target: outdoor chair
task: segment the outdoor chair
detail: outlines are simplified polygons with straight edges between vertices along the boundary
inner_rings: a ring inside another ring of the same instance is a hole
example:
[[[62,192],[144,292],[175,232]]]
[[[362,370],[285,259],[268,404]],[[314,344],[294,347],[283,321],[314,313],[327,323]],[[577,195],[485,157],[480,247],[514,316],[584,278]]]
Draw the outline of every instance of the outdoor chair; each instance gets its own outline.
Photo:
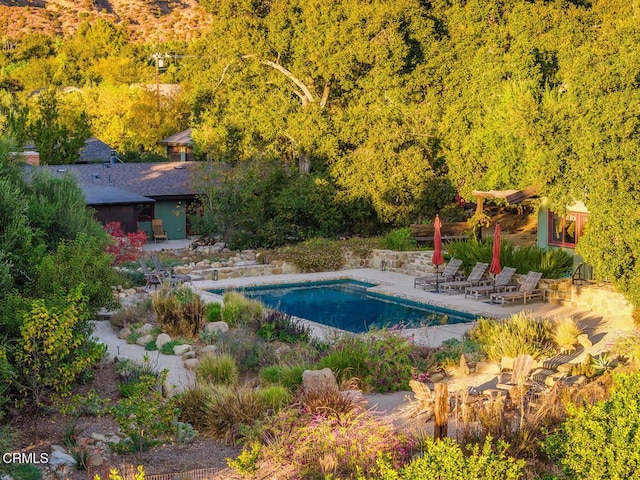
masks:
[[[506,301],[514,301],[522,299],[525,306],[528,300],[529,301],[537,299],[544,302],[545,298],[545,290],[537,288],[543,273],[530,271],[524,276],[521,284],[518,289],[514,291],[515,287],[508,287],[502,292],[490,294],[490,299],[491,303],[499,302],[503,307]]]
[[[146,280],[145,289],[147,291],[152,284],[156,289],[158,285],[162,285],[165,281],[169,282],[171,286],[174,286],[181,282],[181,279],[174,275],[170,274],[165,271],[160,271],[156,270],[150,271],[144,260],[139,260],[139,263]]]
[[[493,293],[506,291],[504,290],[510,286],[513,276],[517,270],[512,267],[504,267],[496,277],[493,285],[479,285],[466,287],[465,292],[465,299],[469,295],[474,295],[476,300],[478,300],[480,296],[488,296]]]
[[[436,280],[444,282],[454,280],[462,263],[461,259],[451,258],[445,267],[442,272],[435,273],[430,275],[419,277],[414,280],[414,288],[421,286],[424,288],[429,285],[435,284]]]
[[[158,239],[163,240],[168,240],[167,234],[163,227],[162,219],[152,219],[152,230],[154,241],[156,243]]]
[[[513,364],[509,363],[510,371],[506,371],[505,362],[504,357],[501,363],[501,372],[498,376],[495,388],[486,388],[481,391],[482,394],[489,397],[499,396],[505,393],[509,393],[513,389],[517,387],[526,387],[525,391],[537,384],[529,379],[534,365],[534,360],[532,356],[527,354],[522,354],[513,359]]]
[[[182,283],[191,282],[191,276],[184,274],[177,274],[170,270],[165,267],[160,260],[157,255],[152,255],[151,258],[155,268],[155,271],[161,274],[165,278],[169,277],[173,277]]]
[[[439,285],[440,290],[448,292],[450,294],[454,291],[458,291],[468,287],[479,285],[482,280],[483,282],[483,277],[489,265],[486,263],[477,262],[470,274],[465,280],[461,280],[443,283]]]
[[[146,282],[145,286],[145,290],[148,290],[152,285],[157,288],[157,286],[162,284],[163,280],[163,276],[159,272],[150,270],[144,260],[139,260],[139,263],[145,278]]]

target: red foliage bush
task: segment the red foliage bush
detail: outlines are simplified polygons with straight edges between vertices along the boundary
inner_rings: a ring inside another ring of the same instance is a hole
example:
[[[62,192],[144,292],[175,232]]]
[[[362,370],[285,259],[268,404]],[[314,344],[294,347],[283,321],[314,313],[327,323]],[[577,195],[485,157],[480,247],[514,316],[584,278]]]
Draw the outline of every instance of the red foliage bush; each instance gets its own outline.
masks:
[[[112,237],[112,243],[106,247],[106,252],[114,256],[114,264],[120,264],[131,261],[137,260],[142,254],[142,247],[146,242],[148,238],[146,233],[142,231],[128,233],[124,233],[120,222],[110,222],[105,225],[104,229]]]

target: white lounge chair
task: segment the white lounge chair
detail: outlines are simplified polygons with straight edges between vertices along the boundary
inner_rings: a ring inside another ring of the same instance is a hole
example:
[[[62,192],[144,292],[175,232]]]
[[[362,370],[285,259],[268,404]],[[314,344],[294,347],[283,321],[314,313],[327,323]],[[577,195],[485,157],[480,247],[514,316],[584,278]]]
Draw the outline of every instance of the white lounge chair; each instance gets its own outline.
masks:
[[[455,278],[459,269],[462,264],[461,260],[455,258],[451,258],[445,267],[442,272],[435,273],[430,275],[419,277],[414,280],[414,288],[421,286],[424,288],[429,285],[435,284],[437,279],[438,282],[443,282],[450,281]]]

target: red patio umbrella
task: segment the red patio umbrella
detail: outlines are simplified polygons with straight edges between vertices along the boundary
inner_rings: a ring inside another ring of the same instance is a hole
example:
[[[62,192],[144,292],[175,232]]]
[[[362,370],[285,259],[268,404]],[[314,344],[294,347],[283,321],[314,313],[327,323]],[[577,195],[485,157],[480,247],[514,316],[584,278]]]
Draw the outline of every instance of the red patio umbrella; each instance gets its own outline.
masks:
[[[441,226],[441,222],[437,214],[434,223],[434,252],[432,258],[432,263],[436,268],[436,292],[439,290],[438,285],[439,276],[438,267],[444,263],[442,251]]]
[[[495,227],[493,242],[493,252],[492,259],[489,271],[494,277],[494,288],[495,286],[495,276],[501,272],[502,268],[500,262],[501,241],[500,236],[500,226],[498,222]]]

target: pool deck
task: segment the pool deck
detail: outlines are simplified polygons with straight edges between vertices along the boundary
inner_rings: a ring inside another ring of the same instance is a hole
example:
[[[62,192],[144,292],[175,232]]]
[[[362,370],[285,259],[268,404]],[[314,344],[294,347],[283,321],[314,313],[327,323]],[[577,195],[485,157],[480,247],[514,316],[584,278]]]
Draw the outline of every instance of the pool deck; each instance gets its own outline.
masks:
[[[444,308],[466,312],[479,316],[494,317],[505,317],[521,311],[529,311],[536,317],[551,317],[578,316],[583,319],[591,315],[595,323],[600,324],[603,320],[601,316],[591,312],[582,312],[570,307],[538,302],[523,306],[522,302],[503,306],[490,304],[487,297],[477,300],[470,298],[465,299],[463,293],[450,295],[414,288],[415,277],[393,272],[365,268],[330,272],[322,272],[302,274],[286,274],[273,276],[244,277],[214,281],[194,281],[193,285],[206,301],[221,301],[221,296],[206,292],[211,289],[232,288],[241,289],[248,286],[318,281],[348,278],[378,284],[370,290],[380,293],[425,303]],[[405,329],[405,334],[417,343],[434,347],[451,338],[461,338],[466,331],[473,326],[474,322]],[[338,330],[313,322],[309,322],[312,328],[312,334],[321,338],[331,337]]]

